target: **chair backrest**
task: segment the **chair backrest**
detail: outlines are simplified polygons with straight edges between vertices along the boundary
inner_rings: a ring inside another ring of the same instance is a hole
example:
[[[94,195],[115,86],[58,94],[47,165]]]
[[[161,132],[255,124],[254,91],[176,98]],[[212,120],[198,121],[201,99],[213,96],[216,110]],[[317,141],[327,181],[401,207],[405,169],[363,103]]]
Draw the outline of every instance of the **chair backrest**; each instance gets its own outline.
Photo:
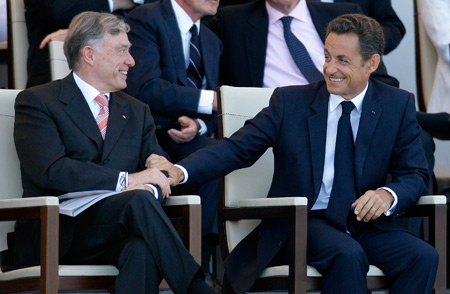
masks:
[[[20,90],[10,90],[0,89],[0,170],[0,186],[1,188],[0,199],[21,198],[23,189],[22,191],[20,168],[19,162],[14,143],[13,138],[14,110],[14,102],[16,97]],[[13,230],[13,222],[0,222],[0,236],[5,236],[4,232],[8,232]],[[0,251],[6,249],[6,239],[0,239]]]
[[[416,78],[419,107],[421,111],[425,111],[429,101],[434,81],[435,72],[437,63],[437,52],[427,33],[422,20],[421,8],[420,1],[428,1],[426,0],[414,0],[415,8],[416,10],[415,17],[416,61]]]
[[[26,87],[27,79],[27,54],[29,46],[27,35],[27,29],[25,21],[25,15],[24,0],[7,0],[8,26],[8,50],[9,54],[8,63],[8,83],[10,89],[23,89]]]
[[[64,43],[63,41],[50,41],[49,46],[50,61],[51,77],[52,81],[57,79],[61,79],[68,75],[70,71],[67,60],[65,56],[63,47]]]
[[[274,89],[270,88],[251,88],[222,86],[220,89],[219,132],[219,137],[229,137],[241,127],[244,125],[245,121],[253,117],[261,110],[269,104],[269,101]],[[227,175],[224,179],[224,185],[223,194],[225,207],[237,207],[240,198],[262,198],[266,197],[272,181],[274,166],[273,153],[270,147],[264,154],[255,164],[248,168],[237,170]],[[228,248],[231,251],[260,221],[256,220],[235,221],[226,223],[225,228],[227,236]]]

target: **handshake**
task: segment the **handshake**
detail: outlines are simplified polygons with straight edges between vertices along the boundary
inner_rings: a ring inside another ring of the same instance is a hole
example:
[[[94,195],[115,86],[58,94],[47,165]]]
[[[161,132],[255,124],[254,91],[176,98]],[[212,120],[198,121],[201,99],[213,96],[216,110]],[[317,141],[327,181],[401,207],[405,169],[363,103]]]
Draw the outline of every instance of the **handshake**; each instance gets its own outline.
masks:
[[[178,183],[184,180],[185,176],[182,170],[174,165],[164,157],[156,154],[152,154],[147,158],[146,163],[146,169],[155,168],[162,171],[167,171],[168,175],[169,182],[171,187],[178,185]]]

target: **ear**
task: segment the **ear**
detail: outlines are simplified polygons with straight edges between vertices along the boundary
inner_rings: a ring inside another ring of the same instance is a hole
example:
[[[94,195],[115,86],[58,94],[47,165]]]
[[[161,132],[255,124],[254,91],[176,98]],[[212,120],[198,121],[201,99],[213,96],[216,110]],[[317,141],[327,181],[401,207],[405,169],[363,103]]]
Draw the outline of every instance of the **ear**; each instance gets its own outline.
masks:
[[[372,73],[377,70],[378,67],[381,61],[381,56],[378,54],[373,54],[366,63],[368,71],[371,73]]]
[[[82,60],[86,63],[90,65],[93,65],[94,61],[94,49],[90,46],[86,46],[82,48],[81,53]]]

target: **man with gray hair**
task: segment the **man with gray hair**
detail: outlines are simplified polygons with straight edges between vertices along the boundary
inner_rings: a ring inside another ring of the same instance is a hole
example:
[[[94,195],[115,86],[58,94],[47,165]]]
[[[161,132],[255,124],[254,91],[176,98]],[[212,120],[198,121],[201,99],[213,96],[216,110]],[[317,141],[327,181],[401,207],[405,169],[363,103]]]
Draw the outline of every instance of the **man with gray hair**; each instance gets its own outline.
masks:
[[[185,248],[160,204],[170,193],[169,181],[162,171],[155,168],[145,169],[146,160],[153,154],[166,155],[157,142],[152,116],[148,106],[119,91],[126,87],[128,69],[136,64],[129,52],[130,46],[127,35],[129,26],[112,14],[85,12],[75,17],[70,25],[64,49],[69,65],[73,72],[63,79],[23,91],[17,96],[14,136],[17,152],[20,159],[24,191],[23,198],[44,195],[60,195],[68,192],[94,190],[113,190],[121,192],[100,201],[75,217],[60,216],[60,264],[112,264],[118,266],[119,274],[116,280],[116,293],[157,293],[160,281],[164,277],[174,293],[215,293],[203,282],[203,275],[200,267]],[[39,263],[39,230],[35,222],[23,222],[16,225],[14,256],[19,265],[32,265]]]
[[[325,61],[323,69],[324,79],[305,86],[282,87],[275,89],[268,107],[264,109],[228,139],[193,154],[179,163],[188,172],[187,184],[223,176],[236,169],[252,165],[269,147],[273,147],[275,166],[273,178],[268,197],[304,196],[308,198],[307,263],[312,265],[324,276],[321,294],[356,294],[367,293],[367,274],[370,264],[374,264],[394,280],[389,294],[432,294],[438,262],[438,254],[432,246],[392,222],[395,217],[413,207],[421,195],[426,195],[428,186],[427,165],[420,139],[421,131],[416,120],[414,95],[369,78],[378,67],[384,46],[382,27],[373,19],[359,14],[348,14],[335,18],[328,26],[324,49]],[[289,264],[289,225],[287,220],[264,220],[257,228],[241,241],[224,261],[226,277],[235,293],[245,293],[268,265]],[[159,167],[168,170],[174,185],[186,176],[179,168],[159,162]],[[392,181],[386,183],[388,173],[392,176]]]

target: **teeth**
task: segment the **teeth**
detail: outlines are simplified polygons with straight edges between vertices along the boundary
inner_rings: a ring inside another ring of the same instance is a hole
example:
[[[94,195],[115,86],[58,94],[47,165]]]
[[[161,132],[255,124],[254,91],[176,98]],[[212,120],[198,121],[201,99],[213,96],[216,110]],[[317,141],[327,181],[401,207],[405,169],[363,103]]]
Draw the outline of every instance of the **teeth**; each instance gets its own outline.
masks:
[[[339,82],[345,79],[342,78],[330,78],[331,81],[335,82]]]
[[[126,75],[127,75],[127,71],[119,71],[119,73]]]

